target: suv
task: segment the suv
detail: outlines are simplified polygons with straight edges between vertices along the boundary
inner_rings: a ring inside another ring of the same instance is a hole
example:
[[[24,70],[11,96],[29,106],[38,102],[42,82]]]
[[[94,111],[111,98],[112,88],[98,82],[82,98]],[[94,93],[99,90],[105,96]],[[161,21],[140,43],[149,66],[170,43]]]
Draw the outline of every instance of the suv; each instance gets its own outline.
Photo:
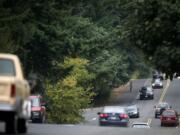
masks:
[[[11,134],[22,133],[26,133],[27,131],[27,124],[26,124],[31,115],[30,108],[29,93],[30,95],[30,87],[28,81],[24,79],[23,72],[19,58],[15,55],[9,54],[0,54],[0,121],[4,121],[6,124],[5,129],[6,133]]]
[[[139,91],[139,98],[140,100],[145,99],[154,99],[154,93],[151,87],[149,86],[143,86]]]
[[[34,124],[36,122],[41,123],[45,123],[46,117],[46,109],[45,104],[42,100],[42,96],[38,95],[32,95],[31,97],[30,95],[31,107],[31,119]]]
[[[153,90],[154,89],[159,88],[163,88],[163,82],[159,79],[155,79],[152,83]]]

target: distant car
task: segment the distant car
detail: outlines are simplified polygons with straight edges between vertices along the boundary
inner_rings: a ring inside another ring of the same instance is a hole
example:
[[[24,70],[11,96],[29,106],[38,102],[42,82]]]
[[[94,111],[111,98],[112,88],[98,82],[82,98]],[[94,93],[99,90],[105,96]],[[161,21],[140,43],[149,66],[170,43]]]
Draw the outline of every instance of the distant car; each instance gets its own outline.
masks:
[[[155,79],[152,83],[152,88],[154,89],[163,88],[163,82],[159,79]]]
[[[165,74],[164,74],[160,72],[161,73],[157,72],[153,74],[153,80],[157,79],[164,80],[165,78]]]
[[[151,86],[143,86],[139,91],[139,98],[140,100],[145,99],[154,99],[154,94],[153,90]]]
[[[100,112],[98,113],[99,117],[99,125],[117,125],[127,127],[129,126],[129,117],[124,107],[116,106],[105,106],[102,111],[103,112]]]
[[[127,107],[126,106],[126,110],[130,118],[139,118],[140,117],[139,108],[138,109],[137,105],[132,105]]]
[[[171,109],[172,107],[166,102],[162,102],[160,103],[154,107],[155,109],[155,118],[157,118],[161,115],[163,111],[167,109]]]
[[[134,128],[150,128],[149,124],[144,122],[134,122],[131,127]]]
[[[168,109],[164,111],[163,112],[160,118],[161,122],[161,126],[167,125],[171,125],[178,126],[179,124],[179,116],[177,112],[175,110],[171,109]]]
[[[30,95],[31,107],[31,119],[33,123],[45,123],[46,117],[46,110],[45,103],[42,102],[42,96],[38,95],[32,95],[31,97]]]

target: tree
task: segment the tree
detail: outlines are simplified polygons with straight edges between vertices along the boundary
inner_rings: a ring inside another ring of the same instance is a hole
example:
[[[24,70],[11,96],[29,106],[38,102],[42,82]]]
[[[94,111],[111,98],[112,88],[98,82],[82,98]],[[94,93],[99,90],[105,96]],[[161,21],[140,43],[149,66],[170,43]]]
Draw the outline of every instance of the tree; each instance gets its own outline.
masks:
[[[127,34],[127,39],[130,39],[132,45],[138,46],[140,48],[144,51],[147,56],[147,59],[153,63],[157,69],[162,71],[166,73],[171,76],[175,72],[179,73],[180,65],[180,60],[179,62],[180,54],[180,49],[179,45],[180,37],[180,7],[179,9],[180,2],[176,0],[171,1],[165,0],[158,1],[158,0],[143,0],[141,1],[134,2],[134,4],[132,8],[131,8],[133,12],[131,13],[127,19],[126,30],[130,34]]]
[[[48,85],[46,94],[48,99],[49,99],[49,108],[48,115],[50,122],[61,123],[76,123],[82,120],[83,119],[82,114],[82,109],[86,108],[91,104],[94,94],[91,90],[91,83],[90,83],[94,77],[94,74],[90,73],[86,70],[86,66],[88,65],[88,61],[86,59],[78,58],[65,58],[64,63],[60,64],[60,68],[65,70],[67,69],[69,70],[67,74],[64,78],[63,80],[59,80],[57,84],[53,85]]]

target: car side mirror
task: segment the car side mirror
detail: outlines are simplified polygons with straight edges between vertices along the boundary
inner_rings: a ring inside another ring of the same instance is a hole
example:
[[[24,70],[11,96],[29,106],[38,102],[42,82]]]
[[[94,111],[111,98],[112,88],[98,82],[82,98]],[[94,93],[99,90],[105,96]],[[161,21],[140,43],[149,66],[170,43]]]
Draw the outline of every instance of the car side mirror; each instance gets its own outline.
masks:
[[[97,115],[100,115],[101,113],[102,112],[98,112]]]

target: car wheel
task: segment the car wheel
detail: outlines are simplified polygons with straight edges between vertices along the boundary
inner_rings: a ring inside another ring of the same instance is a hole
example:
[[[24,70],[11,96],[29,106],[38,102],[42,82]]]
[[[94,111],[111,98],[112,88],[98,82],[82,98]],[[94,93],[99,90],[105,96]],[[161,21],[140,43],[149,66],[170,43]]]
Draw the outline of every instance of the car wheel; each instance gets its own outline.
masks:
[[[8,134],[16,134],[17,132],[17,120],[14,115],[13,117],[7,120],[6,123],[5,128],[5,132]]]
[[[25,119],[19,118],[17,122],[17,129],[18,133],[26,133],[27,131],[27,124]]]
[[[38,121],[38,123],[45,123],[46,117],[45,119],[45,115],[43,115]]]

